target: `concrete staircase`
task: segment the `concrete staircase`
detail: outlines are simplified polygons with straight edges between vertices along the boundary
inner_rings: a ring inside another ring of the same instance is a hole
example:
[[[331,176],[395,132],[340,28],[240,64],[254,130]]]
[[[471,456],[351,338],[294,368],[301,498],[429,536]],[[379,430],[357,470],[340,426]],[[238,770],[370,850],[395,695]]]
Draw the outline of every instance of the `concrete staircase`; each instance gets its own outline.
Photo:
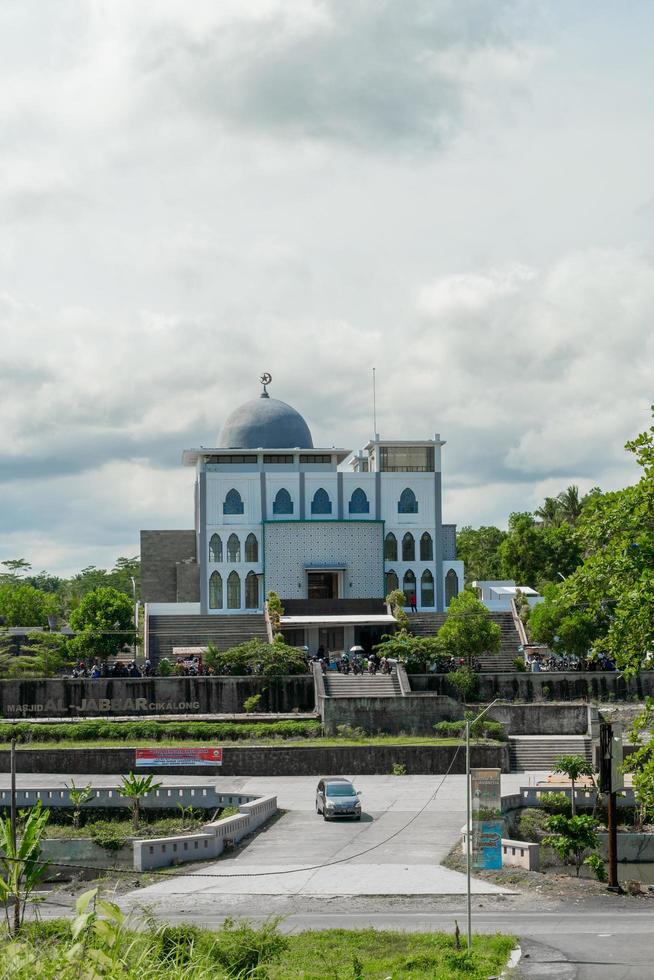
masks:
[[[509,746],[510,771],[514,772],[546,770],[551,771],[558,757],[564,755],[580,755],[590,762],[591,758],[591,738],[584,736],[565,735],[557,736],[517,736],[509,735]]]
[[[198,647],[205,646],[210,642],[222,651],[254,638],[267,642],[267,633],[263,613],[251,614],[217,615],[199,616],[195,615],[161,616],[151,616],[149,620],[149,657],[155,663],[162,657],[172,658],[172,647]]]
[[[514,659],[522,654],[519,652],[520,638],[514,624],[511,613],[490,613],[491,620],[499,625],[501,632],[501,645],[497,654],[480,657],[482,671],[493,672],[514,671]],[[447,617],[445,613],[430,613],[420,612],[409,615],[409,630],[417,636],[435,636]]]
[[[377,674],[373,675],[366,674],[358,675],[344,675],[334,671],[328,671],[324,677],[325,695],[332,697],[391,697],[402,696],[398,678],[395,672],[390,675]]]

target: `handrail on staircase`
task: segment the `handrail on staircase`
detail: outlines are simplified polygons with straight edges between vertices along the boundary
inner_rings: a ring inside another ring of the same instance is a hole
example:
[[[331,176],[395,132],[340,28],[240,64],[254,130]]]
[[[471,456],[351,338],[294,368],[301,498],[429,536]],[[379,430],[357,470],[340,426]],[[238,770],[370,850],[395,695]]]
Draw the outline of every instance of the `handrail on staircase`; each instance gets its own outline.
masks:
[[[529,642],[524,624],[521,619],[518,612],[514,597],[511,595],[510,602],[511,612],[514,624],[523,648],[523,657],[525,657],[526,648],[529,644]]]

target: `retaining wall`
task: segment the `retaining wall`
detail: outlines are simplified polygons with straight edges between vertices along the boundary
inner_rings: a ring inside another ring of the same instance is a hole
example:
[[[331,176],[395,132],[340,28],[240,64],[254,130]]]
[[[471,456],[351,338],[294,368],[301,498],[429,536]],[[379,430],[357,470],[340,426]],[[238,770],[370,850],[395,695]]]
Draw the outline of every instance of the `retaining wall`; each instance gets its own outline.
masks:
[[[479,700],[487,702],[497,697],[520,701],[592,700],[596,701],[623,700],[636,696],[640,701],[646,696],[654,696],[654,671],[644,671],[637,676],[628,680],[613,672],[544,672],[536,673],[500,672],[496,673],[484,672],[479,675]],[[456,696],[447,674],[411,674],[410,679],[412,691],[431,691],[442,695]]]
[[[288,713],[294,710],[311,712],[315,706],[313,679],[310,674],[274,677],[245,676],[144,678],[88,679],[56,678],[0,681],[0,718],[58,717],[87,717],[132,715],[140,717],[159,715],[240,713],[246,699],[254,695],[261,695],[259,710],[263,712]]]
[[[457,746],[401,745],[364,745],[360,746],[269,747],[249,746],[231,746],[223,748],[223,765],[202,767],[139,767],[138,773],[201,775],[212,775],[220,785],[220,776],[244,775],[249,776],[321,775],[346,773],[350,775],[391,773],[394,763],[404,764],[410,774],[442,774],[446,772],[456,751]],[[135,750],[128,748],[78,749],[57,749],[37,748],[17,751],[17,772],[22,773],[46,773],[63,772],[68,775],[101,774],[123,775],[134,769]],[[472,766],[499,768],[504,772],[509,772],[508,745],[475,745],[471,747]],[[452,773],[464,773],[465,751],[460,747],[452,769]],[[10,752],[0,750],[0,772],[9,772]]]
[[[431,695],[409,694],[403,697],[318,697],[318,708],[326,734],[336,734],[339,725],[359,727],[370,733],[382,732],[387,734],[434,735],[434,723],[456,720],[463,716],[463,706],[449,697]]]

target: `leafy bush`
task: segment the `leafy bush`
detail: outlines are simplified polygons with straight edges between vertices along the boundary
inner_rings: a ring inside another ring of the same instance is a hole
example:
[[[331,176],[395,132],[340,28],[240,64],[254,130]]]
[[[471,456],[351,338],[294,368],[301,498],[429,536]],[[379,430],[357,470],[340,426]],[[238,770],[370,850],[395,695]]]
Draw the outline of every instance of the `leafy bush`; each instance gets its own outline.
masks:
[[[448,681],[454,688],[461,699],[467,701],[475,700],[478,689],[478,678],[475,672],[468,667],[464,666],[453,672],[448,675]]]
[[[88,827],[89,835],[94,842],[108,851],[115,851],[119,850],[126,844],[127,838],[115,825],[111,820],[104,821],[96,821]]]
[[[526,672],[526,667],[524,659],[521,655],[520,657],[514,658],[513,663],[514,668],[516,672]]]
[[[272,962],[289,947],[289,940],[277,931],[278,920],[272,920],[257,928],[246,921],[236,923],[228,917],[219,932],[212,953],[216,961],[225,971],[227,977],[239,978],[253,975],[260,964]]]
[[[392,770],[392,774],[400,776],[407,774],[407,766],[403,763],[393,763]]]
[[[488,720],[483,718],[476,721],[471,725],[471,736],[474,738],[484,738],[505,741],[508,739],[505,728],[501,723]],[[443,737],[464,737],[465,733],[465,719],[451,722],[444,721],[433,725],[435,732]]]
[[[367,732],[363,729],[359,727],[355,727],[348,724],[342,724],[336,726],[337,735],[342,738],[355,739],[365,738],[367,736]]]
[[[102,740],[124,742],[140,740],[154,741],[163,740],[247,740],[259,738],[295,738],[316,737],[321,734],[321,726],[319,721],[293,721],[241,723],[233,722],[202,722],[138,720],[131,722],[114,722],[101,719],[90,719],[78,722],[34,724],[30,722],[0,723],[0,741],[8,742],[14,736],[19,743],[32,743],[97,741]]]
[[[260,707],[261,699],[261,694],[257,694],[251,696],[244,700],[243,704],[243,708],[246,713],[250,713],[256,711]]]
[[[585,858],[583,863],[592,869],[598,882],[607,882],[607,873],[605,864],[601,857],[598,854],[594,853]]]
[[[544,793],[539,796],[541,805],[546,812],[550,814],[558,814],[571,815],[571,806],[570,801],[565,793]]]
[[[215,647],[207,648],[204,659],[206,666],[217,674],[238,676],[251,675],[277,676],[282,675],[291,675],[307,673],[307,665],[302,650],[285,644],[280,638],[276,637],[274,643],[265,643],[256,638],[236,646],[226,651],[218,651]]]
[[[543,810],[535,808],[526,808],[521,813],[518,819],[516,830],[519,839],[526,842],[539,843],[543,839],[547,832],[547,824],[548,816]]]

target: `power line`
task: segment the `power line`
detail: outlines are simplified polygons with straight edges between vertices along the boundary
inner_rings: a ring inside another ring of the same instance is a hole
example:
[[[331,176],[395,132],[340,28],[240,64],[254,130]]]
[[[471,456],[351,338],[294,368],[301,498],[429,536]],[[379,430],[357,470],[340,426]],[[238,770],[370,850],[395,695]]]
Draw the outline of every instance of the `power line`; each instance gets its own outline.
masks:
[[[119,868],[95,867],[72,863],[48,862],[51,867],[83,871],[95,871],[102,873],[125,875],[151,875],[167,878],[183,878],[187,877],[198,878],[258,878],[316,871],[346,863],[365,855],[390,842],[410,827],[423,813],[436,797],[450,773],[462,746],[459,743],[446,772],[434,792],[420,809],[403,825],[381,841],[352,855],[311,866],[274,871],[225,873],[189,872],[174,873],[156,870],[139,871]],[[27,864],[31,863],[24,859],[1,857],[0,862]]]

